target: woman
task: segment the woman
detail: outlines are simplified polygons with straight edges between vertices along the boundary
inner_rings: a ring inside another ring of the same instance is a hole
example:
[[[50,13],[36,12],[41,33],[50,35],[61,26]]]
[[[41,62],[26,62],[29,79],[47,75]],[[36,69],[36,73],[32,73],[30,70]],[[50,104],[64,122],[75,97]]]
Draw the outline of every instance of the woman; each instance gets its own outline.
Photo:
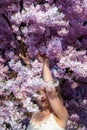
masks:
[[[68,116],[69,116],[67,111],[63,104],[63,101],[60,95],[60,94],[59,90],[57,93],[56,89],[49,90],[48,88],[43,88],[45,87],[41,88],[37,91],[40,93],[41,97],[41,99],[36,99],[38,105],[40,109],[40,111],[33,114],[29,125],[27,128],[27,130],[64,130],[66,129],[66,125],[68,120]],[[45,59],[41,56],[39,54],[39,59],[44,65],[43,70],[43,74],[45,82],[47,82],[51,80],[53,80],[52,77],[49,67],[49,64],[47,59],[45,57]]]

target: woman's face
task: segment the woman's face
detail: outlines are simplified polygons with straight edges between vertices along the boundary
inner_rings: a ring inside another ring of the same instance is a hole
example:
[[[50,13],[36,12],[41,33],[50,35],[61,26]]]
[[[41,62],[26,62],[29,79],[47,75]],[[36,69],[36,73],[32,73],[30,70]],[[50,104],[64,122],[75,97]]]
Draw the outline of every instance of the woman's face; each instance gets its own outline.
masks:
[[[38,88],[37,94],[38,92],[39,96],[37,99],[37,102],[40,107],[44,108],[49,107],[50,104],[49,103],[48,96],[47,98],[46,92],[44,87],[39,89]]]

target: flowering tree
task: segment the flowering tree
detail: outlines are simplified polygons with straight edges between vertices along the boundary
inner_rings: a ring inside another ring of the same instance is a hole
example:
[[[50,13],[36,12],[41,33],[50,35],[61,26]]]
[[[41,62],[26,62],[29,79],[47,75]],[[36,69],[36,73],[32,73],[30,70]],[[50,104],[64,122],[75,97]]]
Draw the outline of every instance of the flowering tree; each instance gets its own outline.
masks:
[[[0,130],[26,130],[26,126],[28,125],[30,116],[32,111],[38,110],[38,106],[34,102],[34,97],[39,96],[36,92],[37,88],[42,86],[51,87],[55,87],[59,85],[61,86],[62,94],[64,101],[65,105],[69,112],[70,116],[69,120],[67,124],[67,130],[86,130],[87,128],[87,77],[87,25],[87,0],[29,0],[1,0],[0,3]],[[42,72],[43,64],[38,61],[37,57],[39,52],[42,56],[46,55],[50,62],[50,67],[53,77],[56,82],[54,84],[50,82],[46,83],[43,79],[43,74]]]

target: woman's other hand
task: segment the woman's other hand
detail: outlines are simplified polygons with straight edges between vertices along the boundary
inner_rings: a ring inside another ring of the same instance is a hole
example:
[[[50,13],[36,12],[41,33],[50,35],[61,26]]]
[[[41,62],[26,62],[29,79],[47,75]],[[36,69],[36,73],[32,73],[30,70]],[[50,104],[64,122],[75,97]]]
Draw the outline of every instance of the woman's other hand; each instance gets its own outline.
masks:
[[[48,65],[49,65],[49,61],[47,57],[45,56],[47,55],[41,55],[39,52],[38,55],[38,60],[42,63]]]
[[[24,55],[20,53],[19,55],[20,59],[21,57],[22,59],[26,65],[30,65],[30,61],[29,57],[27,53],[26,53],[25,57]]]

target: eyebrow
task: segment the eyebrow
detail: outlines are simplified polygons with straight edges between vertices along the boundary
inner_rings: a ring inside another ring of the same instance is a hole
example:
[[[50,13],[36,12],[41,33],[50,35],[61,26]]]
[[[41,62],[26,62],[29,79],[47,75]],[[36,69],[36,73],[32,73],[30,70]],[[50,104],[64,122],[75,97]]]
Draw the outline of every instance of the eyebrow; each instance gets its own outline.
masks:
[[[38,92],[42,91],[43,92],[44,91],[45,93],[45,88],[41,88],[38,90],[36,91]]]

